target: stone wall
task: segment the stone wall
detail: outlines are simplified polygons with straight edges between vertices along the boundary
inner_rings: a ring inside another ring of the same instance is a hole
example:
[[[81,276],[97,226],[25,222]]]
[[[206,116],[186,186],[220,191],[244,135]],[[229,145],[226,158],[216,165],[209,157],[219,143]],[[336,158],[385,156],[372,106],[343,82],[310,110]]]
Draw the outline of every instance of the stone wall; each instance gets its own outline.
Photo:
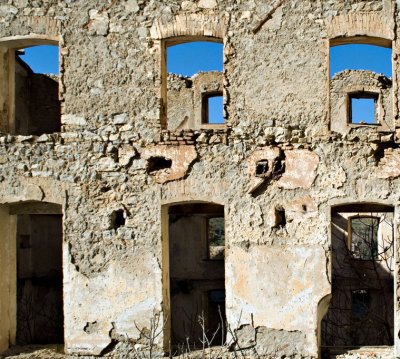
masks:
[[[222,74],[218,72],[201,72],[190,78],[186,78],[171,74],[168,75],[167,94],[167,128],[173,131],[180,130],[197,130],[202,129],[223,127],[224,126],[208,124],[206,120],[205,106],[204,101],[207,95],[219,93],[222,95],[223,88],[222,79]]]
[[[331,207],[348,203],[378,203],[394,206],[395,238],[399,232],[399,195],[400,132],[398,118],[398,21],[397,3],[389,0],[359,1],[260,1],[206,0],[194,1],[156,0],[97,1],[69,0],[11,0],[0,5],[0,81],[0,127],[0,224],[7,229],[0,239],[0,319],[0,351],[15,343],[16,328],[15,313],[15,216],[10,209],[13,204],[50,203],[62,205],[63,221],[64,337],[66,354],[99,355],[108,351],[124,355],[133,348],[146,350],[146,332],[154,328],[154,318],[159,318],[155,344],[158,352],[167,351],[170,333],[169,276],[168,209],[173,203],[208,202],[224,205],[226,318],[238,348],[246,346],[248,355],[261,355],[316,358],[319,350],[318,331],[331,290]],[[332,119],[329,71],[329,40],[343,35],[381,37],[392,43],[394,72],[392,81],[393,101],[385,116],[393,125],[383,131],[375,128],[359,131],[330,131]],[[164,126],[166,85],[163,61],[166,40],[174,36],[220,37],[224,45],[224,69],[222,77],[226,123],[222,129],[187,128],[177,132]],[[61,103],[61,132],[41,135],[11,135],[9,128],[13,97],[7,86],[10,53],[18,46],[41,43],[58,41],[60,48],[59,96]],[[399,300],[395,299],[395,329],[399,324]],[[261,177],[256,168],[261,162],[268,164]],[[399,336],[395,333],[394,350],[400,355]],[[161,159],[165,167],[152,165],[155,158]],[[396,253],[395,281],[397,290],[398,259]]]

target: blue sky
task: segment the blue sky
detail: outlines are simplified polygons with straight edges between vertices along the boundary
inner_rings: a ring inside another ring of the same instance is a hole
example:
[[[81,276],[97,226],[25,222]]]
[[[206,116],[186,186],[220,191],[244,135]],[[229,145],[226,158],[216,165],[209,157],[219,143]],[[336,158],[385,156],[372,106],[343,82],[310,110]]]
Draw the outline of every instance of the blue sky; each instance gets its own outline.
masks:
[[[392,63],[391,56],[392,52],[391,48],[386,48],[372,45],[360,44],[350,44],[348,45],[344,45],[331,47],[330,52],[330,75],[331,77],[336,73],[346,69],[359,70],[370,70],[378,73],[382,73],[391,79],[392,75]]]
[[[25,55],[20,56],[23,61],[29,65],[32,70],[36,73],[56,74],[60,73],[59,72],[58,46],[46,45],[37,46],[31,47],[24,49]]]
[[[376,123],[375,118],[375,100],[372,98],[351,98],[351,123],[358,123],[362,122],[366,124],[371,124]]]
[[[221,43],[209,42],[190,42],[168,47],[167,52],[167,72],[190,77],[201,71],[223,71],[223,46]]]

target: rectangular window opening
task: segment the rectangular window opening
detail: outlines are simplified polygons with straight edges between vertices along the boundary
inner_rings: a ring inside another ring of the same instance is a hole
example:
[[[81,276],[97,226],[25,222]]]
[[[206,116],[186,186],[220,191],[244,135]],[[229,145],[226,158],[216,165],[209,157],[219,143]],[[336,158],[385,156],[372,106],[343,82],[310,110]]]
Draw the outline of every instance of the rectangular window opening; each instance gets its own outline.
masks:
[[[224,260],[225,240],[225,231],[224,218],[222,217],[207,218],[207,229],[208,251],[208,258],[214,260]]]
[[[204,127],[213,127],[208,125],[224,125],[223,104],[223,44],[221,39],[210,37],[204,37],[203,41],[198,41],[198,37],[193,37],[193,41],[189,38],[182,38],[170,39],[165,42],[165,56],[162,65],[162,74],[164,83],[162,91],[163,95],[163,105],[161,118],[163,127],[171,131],[184,130],[199,130]]]
[[[205,95],[203,101],[203,124],[224,124],[223,107],[223,97],[222,93],[217,93],[219,94]]]
[[[372,94],[350,94],[349,97],[350,113],[350,117],[349,122],[352,124],[362,124],[373,125],[378,124],[376,106],[378,98],[378,95]]]
[[[346,134],[350,131],[393,131],[395,127],[392,104],[393,90],[393,60],[392,41],[387,39],[364,36],[344,37],[330,38],[329,43],[329,66],[327,66],[329,78],[330,130],[339,133]]]
[[[13,96],[15,100],[13,117],[12,121],[14,127],[10,132],[21,135],[35,135],[39,136],[46,133],[56,133],[61,131],[61,105],[59,97],[59,50],[58,46],[52,45],[39,45],[15,50],[15,92]]]
[[[371,260],[375,259],[378,254],[378,240],[379,218],[375,217],[356,217],[350,219],[350,231],[349,235],[350,241],[350,249],[353,257],[357,259],[366,260]]]

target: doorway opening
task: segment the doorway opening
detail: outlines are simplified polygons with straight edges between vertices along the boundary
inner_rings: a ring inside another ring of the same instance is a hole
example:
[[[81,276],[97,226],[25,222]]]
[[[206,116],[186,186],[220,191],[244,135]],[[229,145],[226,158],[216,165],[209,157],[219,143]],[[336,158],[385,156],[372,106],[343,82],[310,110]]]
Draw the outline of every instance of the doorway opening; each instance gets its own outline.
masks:
[[[0,350],[4,350],[10,345],[51,344],[62,344],[64,340],[63,291],[62,259],[63,233],[63,224],[61,206],[53,203],[22,202],[22,203],[0,206],[0,223],[4,230],[0,238],[1,264],[0,272],[1,300],[0,314],[3,322],[0,326],[0,337],[6,338],[7,342],[0,342]]]
[[[62,343],[63,339],[62,258],[62,215],[56,214],[18,214],[17,219],[17,328],[16,345]]]
[[[170,206],[168,210],[168,229],[169,289],[170,340],[171,348],[174,352],[183,344],[193,349],[201,347],[206,337],[210,346],[221,345],[225,342],[225,274],[224,269],[225,237],[224,206],[211,203],[190,203]]]
[[[332,209],[331,221],[332,259],[332,296],[328,310],[321,324],[321,334],[322,354],[328,357],[333,353],[343,352],[365,346],[394,346],[394,269],[395,263],[394,252],[395,244],[393,207],[384,205],[363,203],[337,206]]]

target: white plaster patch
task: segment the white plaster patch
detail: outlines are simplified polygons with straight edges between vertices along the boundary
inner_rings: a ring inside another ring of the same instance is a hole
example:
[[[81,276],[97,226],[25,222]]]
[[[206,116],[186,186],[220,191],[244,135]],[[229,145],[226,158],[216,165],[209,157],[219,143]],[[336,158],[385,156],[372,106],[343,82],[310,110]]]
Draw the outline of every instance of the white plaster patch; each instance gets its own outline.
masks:
[[[286,160],[285,161],[285,171],[278,183],[279,187],[286,189],[306,188],[310,188],[312,185],[316,176],[316,172],[319,162],[319,158],[316,153],[306,150],[291,150],[289,151],[285,151]]]
[[[66,114],[61,116],[61,123],[64,125],[70,125],[85,126],[87,122],[86,121],[83,117],[72,114]]]

